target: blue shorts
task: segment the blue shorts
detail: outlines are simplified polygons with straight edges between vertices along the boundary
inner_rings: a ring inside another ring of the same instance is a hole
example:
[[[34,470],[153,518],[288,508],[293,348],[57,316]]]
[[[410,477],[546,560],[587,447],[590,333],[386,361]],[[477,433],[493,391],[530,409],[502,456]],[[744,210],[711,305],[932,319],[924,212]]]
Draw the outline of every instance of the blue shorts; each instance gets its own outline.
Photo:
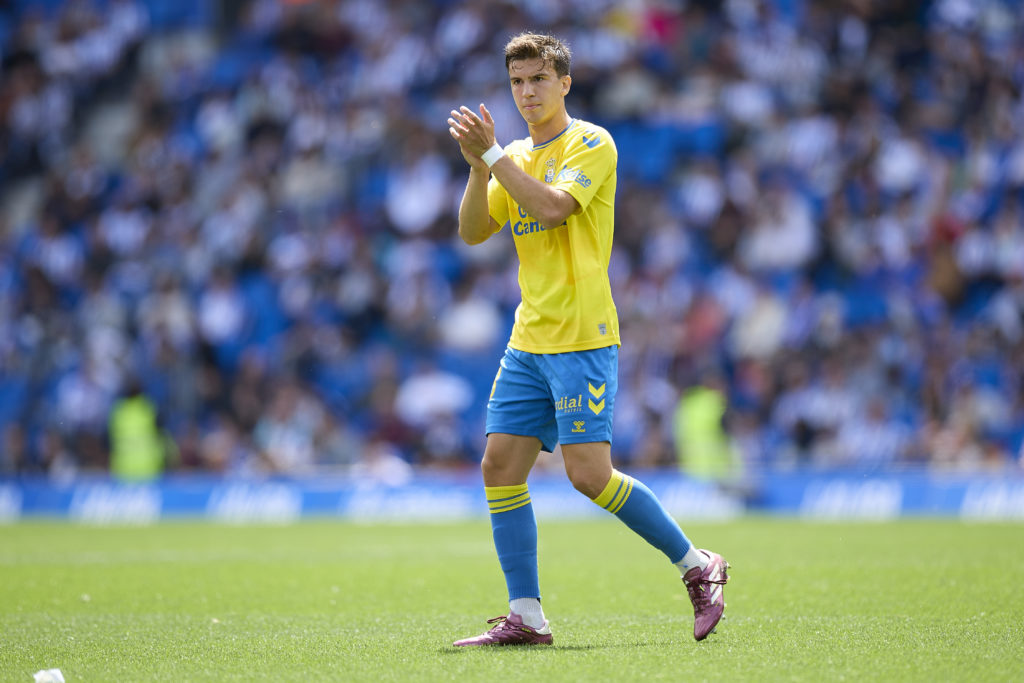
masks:
[[[567,444],[612,441],[612,417],[618,377],[618,345],[589,350],[552,354],[534,354],[507,347],[501,362],[487,407],[486,432],[538,437],[545,451],[553,451],[557,443]]]

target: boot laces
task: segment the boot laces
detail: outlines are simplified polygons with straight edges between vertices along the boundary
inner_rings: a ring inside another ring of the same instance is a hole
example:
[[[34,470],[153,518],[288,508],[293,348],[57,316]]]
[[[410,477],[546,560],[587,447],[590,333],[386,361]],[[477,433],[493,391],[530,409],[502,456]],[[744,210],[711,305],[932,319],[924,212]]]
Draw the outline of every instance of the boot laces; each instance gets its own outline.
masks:
[[[707,585],[712,584],[716,584],[725,585],[727,580],[726,578],[715,580],[700,578],[691,583],[686,583],[687,590],[692,603],[700,610],[710,605],[710,594],[707,589]]]

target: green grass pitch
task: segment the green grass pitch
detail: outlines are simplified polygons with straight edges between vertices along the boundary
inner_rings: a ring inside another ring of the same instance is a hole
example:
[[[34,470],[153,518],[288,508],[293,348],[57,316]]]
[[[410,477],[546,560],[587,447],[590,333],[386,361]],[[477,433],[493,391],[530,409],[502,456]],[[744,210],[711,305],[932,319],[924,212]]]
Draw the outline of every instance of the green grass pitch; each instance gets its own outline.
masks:
[[[722,553],[732,564],[725,620],[705,643],[692,640],[692,613],[681,584],[666,559],[613,520],[540,523],[541,577],[545,608],[554,628],[553,648],[455,649],[451,641],[484,630],[485,620],[506,610],[503,584],[486,522],[409,525],[365,525],[319,520],[278,528],[174,522],[148,527],[94,527],[36,520],[0,527],[0,681],[29,681],[36,670],[60,667],[68,681],[452,681],[785,680],[1024,681],[1024,526],[919,519],[886,524],[820,523],[754,518],[724,523],[683,525],[691,538]]]

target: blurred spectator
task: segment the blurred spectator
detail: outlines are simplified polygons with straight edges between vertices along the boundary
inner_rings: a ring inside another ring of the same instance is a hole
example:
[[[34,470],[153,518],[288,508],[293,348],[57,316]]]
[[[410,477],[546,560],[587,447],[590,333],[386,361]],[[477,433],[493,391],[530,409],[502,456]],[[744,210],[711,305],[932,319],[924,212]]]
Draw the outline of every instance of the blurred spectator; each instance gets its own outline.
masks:
[[[913,446],[913,436],[910,429],[887,413],[886,403],[879,396],[869,402],[864,412],[842,423],[836,436],[836,456],[839,462],[864,470],[876,470],[883,469],[907,459]]]
[[[0,450],[0,473],[10,475],[20,474],[28,472],[31,465],[29,458],[29,451],[24,428],[18,423],[14,422],[7,425],[3,432]]]
[[[158,478],[172,459],[168,443],[159,424],[155,406],[144,394],[141,387],[133,380],[122,398],[115,401],[110,412],[109,429],[110,454],[110,471],[113,476],[124,481],[143,482]]]
[[[753,272],[762,273],[798,270],[809,264],[817,250],[817,233],[811,219],[810,209],[806,199],[785,188],[769,187],[762,194],[758,208],[748,229],[740,238],[738,246],[738,255],[742,263]]]
[[[399,387],[395,399],[395,408],[398,416],[408,424],[420,428],[426,427],[434,420],[448,416],[456,415],[466,410],[472,402],[473,396],[471,387],[467,381],[457,375],[428,366],[424,366],[414,371]]]
[[[413,468],[399,453],[392,445],[385,441],[373,441],[366,445],[361,461],[351,472],[361,480],[369,483],[376,482],[391,486],[400,486],[409,482],[413,477]]]
[[[493,349],[503,341],[506,332],[498,305],[482,291],[475,281],[467,278],[458,283],[451,303],[442,314],[438,322],[441,347],[459,352],[475,352]]]
[[[698,384],[685,390],[676,408],[674,417],[675,443],[679,465],[685,473],[694,478],[722,483],[737,481],[742,474],[742,464],[737,457],[725,428],[727,401],[725,381],[720,377],[705,373],[706,377]]]
[[[271,472],[302,475],[310,473],[317,461],[317,436],[322,433],[327,419],[322,408],[315,399],[294,382],[287,381],[275,387],[268,411],[261,416],[253,431],[253,440],[260,457],[259,466]]]

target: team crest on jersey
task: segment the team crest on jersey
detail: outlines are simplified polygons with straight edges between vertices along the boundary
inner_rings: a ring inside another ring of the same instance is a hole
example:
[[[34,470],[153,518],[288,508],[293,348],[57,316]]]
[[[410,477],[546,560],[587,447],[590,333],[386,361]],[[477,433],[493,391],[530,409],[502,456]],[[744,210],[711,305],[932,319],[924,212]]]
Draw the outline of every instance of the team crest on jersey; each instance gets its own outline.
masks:
[[[549,184],[553,182],[555,175],[556,160],[553,158],[549,158],[545,164],[546,168],[544,178],[544,182]]]

